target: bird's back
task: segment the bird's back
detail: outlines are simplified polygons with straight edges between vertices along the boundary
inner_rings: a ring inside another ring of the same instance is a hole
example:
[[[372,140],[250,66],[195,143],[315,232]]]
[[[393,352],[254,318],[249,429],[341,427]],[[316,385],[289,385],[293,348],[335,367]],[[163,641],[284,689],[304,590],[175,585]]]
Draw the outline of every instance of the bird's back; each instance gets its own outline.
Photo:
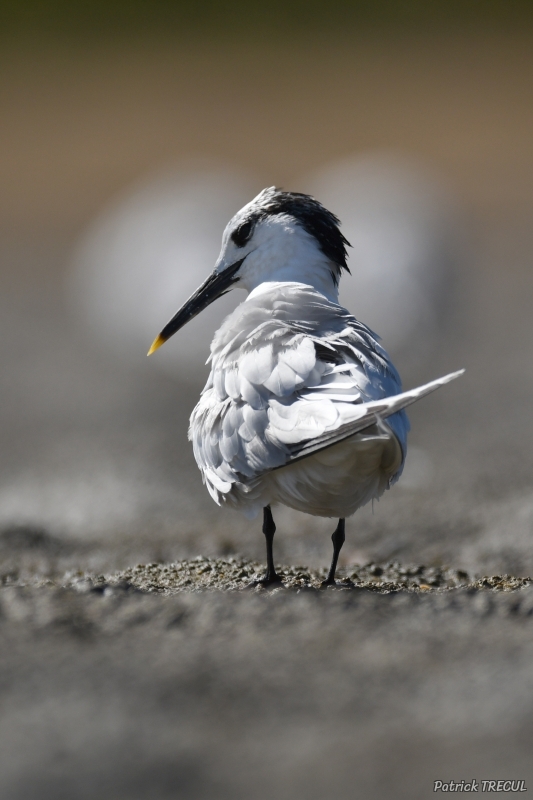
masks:
[[[262,505],[280,498],[268,497],[269,488],[295,472],[299,448],[348,422],[354,415],[354,406],[401,392],[400,378],[374,333],[346,311],[309,286],[296,283],[273,283],[252,294],[226,319],[215,335],[211,348],[211,374],[192,415],[189,435],[193,443],[195,456],[209,490],[215,500],[254,512]],[[366,435],[366,452],[370,447],[368,436],[387,437],[396,445],[395,457],[383,455],[390,462],[381,480],[379,494],[400,475],[405,456],[408,422],[404,410],[389,417],[380,430],[370,430],[358,435],[360,442]],[[311,456],[300,463],[308,473],[314,463]],[[333,451],[325,460],[336,459]]]

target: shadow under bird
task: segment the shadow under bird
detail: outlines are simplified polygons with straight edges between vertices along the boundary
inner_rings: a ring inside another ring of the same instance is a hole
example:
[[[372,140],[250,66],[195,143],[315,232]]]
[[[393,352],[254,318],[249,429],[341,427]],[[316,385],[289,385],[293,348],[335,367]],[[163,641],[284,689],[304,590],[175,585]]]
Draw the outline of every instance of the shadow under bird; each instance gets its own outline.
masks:
[[[239,509],[252,518],[263,510],[263,530],[267,546],[267,569],[264,578],[253,585],[271,586],[281,583],[273,561],[274,522],[271,507],[275,502],[312,515],[339,519],[333,538],[333,557],[325,585],[334,585],[337,560],[345,538],[345,518],[392,486],[401,475],[406,458],[409,423],[404,408],[462,374],[462,370],[402,393],[400,377],[376,335],[338,303],[338,283],[343,270],[347,270],[346,240],[339,229],[339,219],[309,195],[281,191],[273,187],[264,190],[232,218],[224,231],[220,255],[213,271],[162,330],[150,348],[149,355],[222,294],[236,287],[248,291],[248,297],[222,323],[211,344],[211,374],[190,419],[189,435],[204,482],[216,503]]]

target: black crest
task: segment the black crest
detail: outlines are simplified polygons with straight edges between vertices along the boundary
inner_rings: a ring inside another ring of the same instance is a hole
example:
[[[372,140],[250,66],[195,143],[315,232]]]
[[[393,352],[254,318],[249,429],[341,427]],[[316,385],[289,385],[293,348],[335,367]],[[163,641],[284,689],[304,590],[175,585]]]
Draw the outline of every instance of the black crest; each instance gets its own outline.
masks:
[[[350,271],[347,265],[347,254],[346,247],[351,245],[341,232],[339,226],[341,221],[313,197],[302,193],[288,192],[274,188],[264,190],[258,199],[262,209],[266,215],[285,214],[292,216],[311,235],[315,238],[324,254],[338,269],[332,273],[333,280],[337,285],[342,270]]]

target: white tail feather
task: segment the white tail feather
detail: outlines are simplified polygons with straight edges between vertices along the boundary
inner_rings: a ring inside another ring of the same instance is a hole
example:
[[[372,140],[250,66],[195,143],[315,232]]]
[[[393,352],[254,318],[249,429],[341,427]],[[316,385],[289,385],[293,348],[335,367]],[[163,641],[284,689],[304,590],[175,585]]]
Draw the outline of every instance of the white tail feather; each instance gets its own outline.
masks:
[[[466,370],[462,369],[414,389],[379,400],[354,405],[354,411],[357,415],[353,421],[349,421],[333,431],[329,431],[314,439],[299,443],[290,447],[290,456],[285,465],[306,457],[320,450],[331,446],[369,427],[399,411],[462,375]]]

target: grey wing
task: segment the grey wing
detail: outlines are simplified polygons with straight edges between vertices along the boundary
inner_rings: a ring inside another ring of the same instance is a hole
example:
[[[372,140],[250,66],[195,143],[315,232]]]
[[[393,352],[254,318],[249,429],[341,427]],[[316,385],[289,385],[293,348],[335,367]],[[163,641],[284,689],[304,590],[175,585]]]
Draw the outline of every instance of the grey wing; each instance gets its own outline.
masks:
[[[401,380],[376,335],[341,307],[330,302],[310,288],[297,285],[294,290],[278,289],[242,304],[226,319],[212,341],[211,374],[202,396],[191,417],[190,435],[198,465],[213,496],[218,503],[219,493],[228,494],[237,482],[246,492],[261,475],[337,442],[386,418],[388,427],[398,439],[404,456],[409,425],[404,407],[458,374],[401,395]]]
[[[263,318],[244,338],[241,329],[214,355],[211,375],[202,397],[191,418],[190,436],[198,463],[213,497],[230,492],[234,483],[249,484],[263,474],[304,456],[307,448],[327,446],[345,435],[346,425],[358,422],[364,429],[376,420],[377,408],[365,410],[367,403],[399,393],[401,387],[399,379],[386,354],[371,331],[337,306],[338,314],[332,318],[331,306],[317,303],[315,317],[308,322]],[[407,418],[399,423],[399,439],[406,439]]]

